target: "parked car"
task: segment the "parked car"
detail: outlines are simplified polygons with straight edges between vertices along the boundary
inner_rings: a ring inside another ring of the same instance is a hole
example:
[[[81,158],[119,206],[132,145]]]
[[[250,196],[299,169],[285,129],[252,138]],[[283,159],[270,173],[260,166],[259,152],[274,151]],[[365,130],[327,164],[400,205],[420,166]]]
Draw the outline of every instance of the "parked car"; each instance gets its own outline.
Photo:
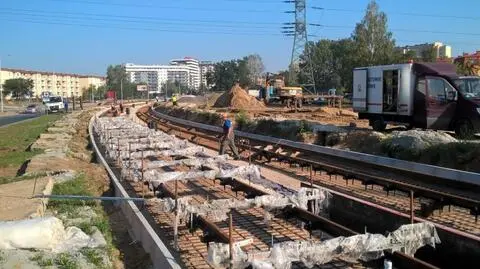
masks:
[[[64,107],[64,102],[63,97],[59,96],[51,96],[46,104],[46,105],[48,112],[58,112],[63,111]]]
[[[31,104],[29,105],[28,105],[24,112],[24,113],[29,114],[36,114],[40,112],[40,107],[36,104]]]

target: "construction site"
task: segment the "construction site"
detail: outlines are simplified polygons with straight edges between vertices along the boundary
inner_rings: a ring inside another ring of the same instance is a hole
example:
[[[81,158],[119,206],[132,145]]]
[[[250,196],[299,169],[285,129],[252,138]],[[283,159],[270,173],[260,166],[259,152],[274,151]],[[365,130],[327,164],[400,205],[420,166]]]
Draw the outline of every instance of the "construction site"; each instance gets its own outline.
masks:
[[[433,9],[420,3],[394,2],[389,12],[401,18],[398,29],[390,29],[387,17],[375,0],[369,0],[366,9],[358,9],[359,3],[327,4],[304,0],[272,1],[245,0],[176,2],[167,5],[151,2],[119,3],[73,0],[39,10],[13,1],[4,16],[12,16],[11,21],[66,27],[89,27],[83,40],[76,40],[79,32],[62,32],[53,42],[70,46],[66,49],[38,42],[38,48],[45,46],[43,54],[36,52],[21,58],[36,60],[38,53],[57,65],[61,56],[49,56],[50,50],[67,55],[82,68],[89,71],[94,63],[106,67],[106,76],[89,76],[6,68],[0,77],[0,269],[307,269],[436,269],[477,268],[480,261],[480,98],[479,53],[453,58],[451,46],[438,42],[408,46],[389,30],[406,33],[407,40],[417,32],[425,43],[429,34],[454,35],[477,35],[463,29],[457,33],[440,22],[477,18],[434,11],[409,12],[413,3],[422,10]],[[193,57],[175,58],[193,45],[193,55],[207,57],[202,60]],[[333,38],[330,30],[352,29]],[[416,29],[425,24],[438,26],[439,30]],[[53,38],[55,31],[33,31]],[[285,37],[292,38],[285,58]],[[168,65],[150,63],[170,58]],[[315,13],[314,20],[307,20],[307,10]],[[236,53],[255,52],[241,58]],[[32,60],[29,64],[49,69]],[[132,31],[128,36],[116,30]],[[130,60],[150,62],[141,65]],[[110,64],[112,60],[129,62]],[[200,33],[209,38],[195,38]]]
[[[113,200],[113,211],[125,234],[134,240],[136,246],[125,254],[137,265],[132,268],[457,268],[476,262],[479,256],[478,189],[476,173],[448,169],[338,149],[236,130],[236,144],[240,151],[241,160],[234,160],[228,155],[219,155],[219,116],[204,116],[209,122],[192,121],[161,113],[166,108],[151,103],[128,106],[128,113],[115,113],[109,108],[75,114],[52,127],[33,146],[51,149],[33,159],[25,169],[27,175],[46,172],[44,178],[24,187],[26,193],[33,187],[34,194],[18,213],[29,207],[30,220],[18,220],[4,222],[0,238],[5,268],[21,262],[31,266],[53,260],[54,268],[62,268],[62,261],[56,253],[70,253],[79,268],[101,268],[92,264],[90,249],[112,267],[111,253],[101,251],[109,241],[109,236],[83,224],[86,219],[96,220],[99,213],[88,203],[76,208],[75,215],[51,212],[51,205],[62,205],[57,199],[88,199],[86,196],[52,195],[52,185],[75,181],[81,170],[89,171],[86,176],[101,179],[98,186],[104,194],[90,199]],[[88,154],[79,143],[87,137],[98,166],[90,167]],[[79,138],[77,132],[70,131],[72,126],[86,128]],[[28,237],[20,236],[26,227],[32,230]]]

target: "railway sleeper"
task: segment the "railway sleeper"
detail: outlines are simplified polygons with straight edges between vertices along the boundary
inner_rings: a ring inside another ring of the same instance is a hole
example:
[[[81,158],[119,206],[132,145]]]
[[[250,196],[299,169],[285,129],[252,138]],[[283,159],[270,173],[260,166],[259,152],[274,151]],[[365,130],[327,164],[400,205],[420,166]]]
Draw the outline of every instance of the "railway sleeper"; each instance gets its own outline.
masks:
[[[447,201],[434,199],[421,199],[420,202],[420,215],[425,218],[430,217],[435,211],[439,211],[441,215],[446,207],[448,207],[451,203]]]

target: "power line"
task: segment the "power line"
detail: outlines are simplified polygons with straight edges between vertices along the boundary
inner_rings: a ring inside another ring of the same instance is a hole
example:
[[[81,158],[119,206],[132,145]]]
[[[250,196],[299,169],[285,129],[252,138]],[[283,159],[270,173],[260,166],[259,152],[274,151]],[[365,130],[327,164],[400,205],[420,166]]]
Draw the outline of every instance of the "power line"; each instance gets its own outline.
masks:
[[[153,24],[153,22],[162,22],[162,24],[177,25],[188,25],[199,26],[199,23],[208,26],[210,23],[212,27],[235,28],[270,29],[277,29],[280,27],[274,27],[276,25],[280,26],[280,22],[262,22],[240,21],[210,20],[190,20],[176,19],[157,17],[147,17],[131,16],[108,14],[73,12],[60,12],[39,10],[6,8],[0,8],[0,13],[5,14],[40,17],[56,18],[60,18],[76,20],[86,19],[90,20],[120,22]],[[452,34],[459,35],[480,36],[480,33],[455,32],[451,31],[440,31],[424,29],[415,29],[391,28],[390,31],[427,33],[440,34]],[[354,29],[356,26],[340,25],[328,25],[311,23],[308,25],[325,28],[331,28]],[[258,25],[271,25],[272,27],[264,27]],[[283,29],[289,29],[284,26]],[[243,26],[245,25],[253,25],[251,26]],[[114,18],[112,19],[105,19],[107,18]],[[290,25],[294,25],[292,22]],[[227,26],[231,24],[233,26]]]
[[[476,20],[480,20],[480,17],[463,16],[451,15],[435,14],[423,13],[401,12],[384,12],[388,15],[399,15],[404,16],[425,17],[445,18],[456,19]],[[324,10],[328,11],[341,12],[359,13],[363,13],[366,11],[364,10],[345,9],[337,8],[332,8],[314,7],[310,7],[313,9]]]
[[[254,9],[250,10],[232,9],[221,9],[211,8],[191,7],[169,6],[145,4],[136,4],[114,3],[109,3],[93,1],[85,0],[46,0],[49,1],[68,3],[74,3],[94,5],[112,6],[127,7],[145,8],[166,9],[175,9],[186,10],[205,11],[224,12],[247,13],[260,13],[273,12],[270,10],[264,10]]]
[[[0,16],[0,21],[15,22],[22,22],[29,23],[50,25],[71,26],[89,27],[98,29],[99,28],[113,29],[128,30],[135,30],[148,31],[159,32],[178,33],[201,34],[227,35],[236,35],[259,36],[283,36],[282,34],[278,34],[269,32],[240,32],[236,31],[232,32],[210,31],[206,31],[203,29],[199,29],[188,27],[189,30],[177,29],[174,30],[170,29],[148,28],[142,27],[126,27],[117,25],[95,24],[71,23],[59,21],[34,20],[28,19],[29,20],[19,19],[6,19]]]
[[[407,32],[429,33],[440,34],[450,34],[463,35],[480,36],[480,33],[476,33],[456,32],[443,31],[427,30],[408,29],[400,28],[391,28],[390,31]],[[355,26],[351,26],[333,25],[312,24],[311,24],[309,25],[314,26],[329,28],[340,28],[351,29],[355,29]]]
[[[186,22],[188,23],[180,22],[172,22],[166,21],[162,22],[148,21],[128,19],[114,19],[90,17],[86,18],[85,16],[79,17],[73,17],[70,15],[57,15],[53,16],[44,14],[33,14],[17,12],[6,12],[0,10],[0,14],[13,15],[18,16],[18,15],[26,17],[36,17],[54,19],[64,19],[78,21],[78,20],[82,21],[86,20],[91,21],[118,22],[135,23],[155,25],[159,25],[188,26],[195,26],[217,28],[222,28],[235,29],[239,28],[250,29],[270,29],[272,30],[279,29],[279,27],[266,26],[246,25],[219,24],[201,24],[193,22]]]
[[[160,21],[169,21],[192,22],[202,22],[209,23],[207,22],[218,23],[238,24],[265,25],[279,25],[281,22],[265,22],[243,21],[236,21],[214,20],[199,20],[177,19],[165,18],[161,17],[145,16],[131,16],[111,14],[90,13],[76,12],[62,12],[39,10],[27,9],[5,8],[0,8],[1,9],[9,11],[22,12],[26,12],[50,14],[67,14],[77,16],[85,16],[100,17],[104,18],[105,17],[122,18],[147,20]]]

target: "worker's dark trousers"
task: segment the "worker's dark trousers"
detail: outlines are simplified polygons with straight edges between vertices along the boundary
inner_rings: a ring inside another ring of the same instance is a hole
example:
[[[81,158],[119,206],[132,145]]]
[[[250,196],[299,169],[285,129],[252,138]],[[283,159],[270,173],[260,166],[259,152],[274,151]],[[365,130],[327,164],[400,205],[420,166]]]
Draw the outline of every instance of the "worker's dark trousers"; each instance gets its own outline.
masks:
[[[230,137],[224,136],[221,141],[220,149],[219,154],[221,155],[225,154],[225,150],[227,146],[229,146],[235,157],[239,157],[238,151],[235,145],[234,140],[234,136]]]

